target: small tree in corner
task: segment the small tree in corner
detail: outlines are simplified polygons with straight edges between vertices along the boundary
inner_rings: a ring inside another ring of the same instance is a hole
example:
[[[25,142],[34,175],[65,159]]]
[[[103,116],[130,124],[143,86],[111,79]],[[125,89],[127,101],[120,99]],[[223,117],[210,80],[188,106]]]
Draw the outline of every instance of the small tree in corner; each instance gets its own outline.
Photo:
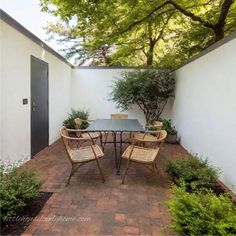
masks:
[[[147,124],[153,124],[157,120],[158,120],[170,96],[173,96],[175,81],[172,74],[166,71],[159,71],[151,69],[147,70],[138,70],[126,72],[122,72],[122,79],[117,80],[114,82],[112,91],[110,95],[112,101],[116,102],[118,108],[120,108],[123,110],[127,110],[135,104],[143,111],[146,119]]]

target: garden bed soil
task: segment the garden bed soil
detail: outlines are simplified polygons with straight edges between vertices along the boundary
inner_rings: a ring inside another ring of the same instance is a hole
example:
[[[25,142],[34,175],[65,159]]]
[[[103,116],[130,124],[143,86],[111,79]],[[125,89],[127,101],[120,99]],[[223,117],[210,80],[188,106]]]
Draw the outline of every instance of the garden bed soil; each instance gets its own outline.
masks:
[[[218,197],[221,194],[228,193],[231,197],[232,200],[235,205],[236,203],[236,197],[231,190],[226,187],[220,180],[215,180],[217,181],[213,184],[208,186],[202,186],[209,189],[211,189]]]
[[[236,205],[236,195],[222,182],[218,179],[217,178],[215,185],[217,189],[220,189],[221,192],[218,194],[224,193],[228,193],[231,197],[232,200],[235,205]],[[216,190],[217,192],[217,190],[213,189],[213,191],[217,194]]]
[[[232,200],[235,205],[236,203],[236,195],[222,182],[218,179],[213,183],[214,184],[199,186],[200,187],[210,189],[218,196],[221,194],[228,193],[231,197]],[[172,180],[177,186],[178,184],[178,183],[177,179],[173,178]],[[190,188],[185,189],[189,192],[193,192],[194,191]]]
[[[217,184],[212,185],[211,188],[216,195],[219,196],[219,195],[224,193],[226,192],[222,189],[221,185],[220,185],[216,183]]]
[[[34,218],[36,217],[47,201],[51,196],[54,193],[48,192],[40,192],[39,196],[35,199],[30,202],[22,211],[18,213],[16,217],[5,221],[1,221],[1,235],[21,235],[26,229]]]

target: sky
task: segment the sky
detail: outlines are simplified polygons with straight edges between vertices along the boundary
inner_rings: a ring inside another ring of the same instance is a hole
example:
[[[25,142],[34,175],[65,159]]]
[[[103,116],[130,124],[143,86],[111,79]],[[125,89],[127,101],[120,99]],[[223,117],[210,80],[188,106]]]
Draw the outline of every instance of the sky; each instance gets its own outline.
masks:
[[[46,13],[41,12],[40,9],[39,0],[0,0],[0,8],[3,10],[22,25],[31,32],[55,50],[58,52],[59,48],[54,40],[54,43],[53,41],[47,42],[46,40],[48,37],[43,29],[43,27],[47,25],[47,22],[55,22],[56,18]]]

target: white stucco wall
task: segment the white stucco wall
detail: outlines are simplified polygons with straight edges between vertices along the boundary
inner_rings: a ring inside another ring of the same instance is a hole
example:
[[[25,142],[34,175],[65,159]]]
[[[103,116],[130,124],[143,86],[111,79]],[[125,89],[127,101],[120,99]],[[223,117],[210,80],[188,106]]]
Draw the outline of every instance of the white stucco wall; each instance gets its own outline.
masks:
[[[213,164],[222,169],[221,179],[227,185],[236,192],[236,102],[236,39],[234,39],[176,71],[176,81],[177,81],[175,98],[172,113],[173,121],[178,131],[181,140],[181,144],[188,150],[194,153],[198,153],[204,157],[208,157]]]
[[[90,115],[90,119],[105,118],[110,118],[110,114],[120,112],[129,114],[129,118],[138,118],[141,123],[145,125],[145,118],[142,112],[140,112],[140,109],[136,107],[134,109],[127,111],[122,111],[116,108],[116,104],[113,102],[108,100],[112,85],[114,80],[119,78],[121,72],[126,69],[73,69],[72,74],[72,88],[71,92],[72,98],[72,108],[75,109],[84,108],[89,110]]]
[[[90,119],[105,118],[110,118],[110,114],[115,113],[127,113],[129,116],[129,118],[134,118],[139,120],[141,124],[145,125],[146,121],[143,112],[139,108],[135,106],[128,111],[122,111],[117,108],[115,103],[109,100],[109,95],[112,89],[112,85],[115,80],[121,78],[121,73],[129,69],[105,69],[77,68],[72,70],[72,88],[71,92],[72,96],[72,108],[77,109],[81,108],[88,109],[90,113]],[[167,105],[165,110],[163,114],[165,117],[169,117],[169,106]]]
[[[1,145],[1,159],[8,160],[6,159],[17,160],[24,158],[29,159],[30,157],[30,56],[32,55],[48,63],[49,65],[49,142],[50,144],[59,138],[59,129],[68,112],[70,111],[70,87],[71,67],[48,52],[28,38],[4,22],[0,20],[0,27],[1,31],[0,40],[1,53],[0,58],[1,62],[0,64],[1,96],[1,123],[0,127]],[[27,97],[29,104],[24,106],[22,103],[22,99]]]

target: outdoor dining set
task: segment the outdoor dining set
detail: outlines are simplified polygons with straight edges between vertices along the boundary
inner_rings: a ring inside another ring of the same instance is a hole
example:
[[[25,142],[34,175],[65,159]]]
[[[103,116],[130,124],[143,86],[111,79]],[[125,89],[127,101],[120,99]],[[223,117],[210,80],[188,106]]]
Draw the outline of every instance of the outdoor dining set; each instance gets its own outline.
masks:
[[[166,131],[161,129],[162,127],[162,123],[158,121],[151,128],[142,126],[137,119],[129,119],[127,114],[111,114],[111,119],[98,119],[93,121],[89,121],[89,126],[85,129],[81,129],[80,127],[83,120],[79,118],[74,119],[77,129],[68,129],[65,127],[61,127],[60,134],[72,167],[67,183],[68,186],[71,178],[77,170],[80,167],[86,163],[94,161],[96,162],[103,182],[105,181],[101,165],[100,160],[104,155],[106,144],[111,143],[114,145],[115,166],[118,175],[120,174],[121,160],[126,159],[127,163],[125,171],[123,176],[122,183],[124,183],[131,162],[143,164],[156,174],[158,174],[157,159],[160,149],[164,142],[167,135]],[[128,142],[128,145],[123,152],[123,144]],[[118,153],[118,146],[120,151]]]

